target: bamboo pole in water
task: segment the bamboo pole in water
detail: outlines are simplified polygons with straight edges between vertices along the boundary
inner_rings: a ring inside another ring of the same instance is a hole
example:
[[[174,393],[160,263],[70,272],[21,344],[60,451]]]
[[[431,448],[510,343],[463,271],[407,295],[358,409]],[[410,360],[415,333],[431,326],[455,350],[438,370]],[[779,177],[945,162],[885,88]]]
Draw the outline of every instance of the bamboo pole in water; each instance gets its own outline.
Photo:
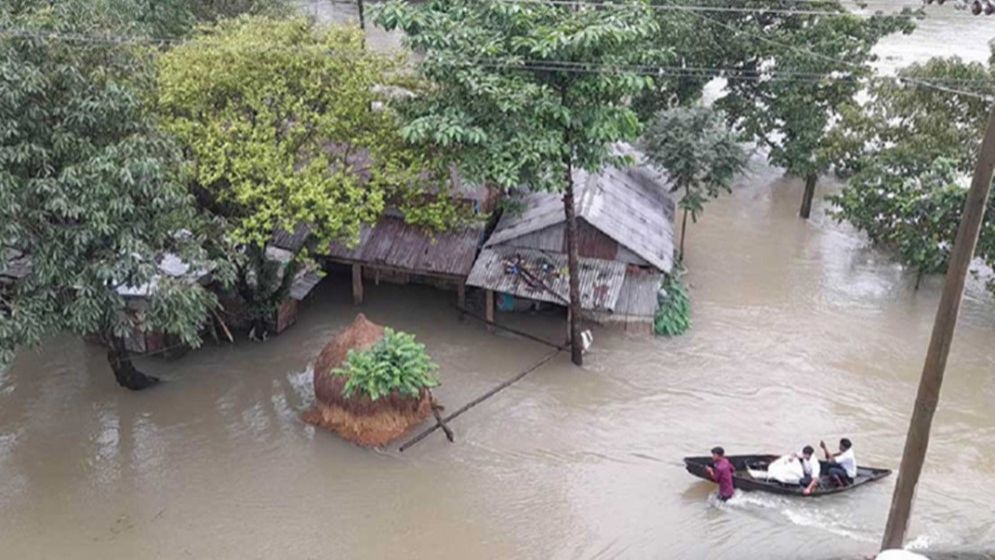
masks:
[[[882,550],[901,548],[905,538],[916,488],[922,469],[928,445],[932,420],[936,409],[952,339],[959,313],[967,273],[975,252],[989,195],[995,163],[995,107],[992,107],[974,175],[951,256],[911,419],[882,543]]]

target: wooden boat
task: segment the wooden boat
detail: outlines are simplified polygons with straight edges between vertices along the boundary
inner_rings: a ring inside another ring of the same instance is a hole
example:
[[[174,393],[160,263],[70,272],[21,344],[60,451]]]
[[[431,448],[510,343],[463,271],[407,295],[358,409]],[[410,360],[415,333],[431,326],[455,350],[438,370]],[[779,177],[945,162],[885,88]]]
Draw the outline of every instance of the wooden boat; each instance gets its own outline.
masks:
[[[810,495],[806,496],[799,485],[782,483],[775,480],[755,477],[749,471],[765,471],[768,464],[777,459],[778,455],[768,454],[759,455],[731,455],[727,457],[736,469],[733,478],[734,486],[738,489],[746,491],[760,491],[784,495],[808,497],[816,497],[829,495],[851,490],[869,482],[884,478],[890,474],[891,470],[860,466],[853,484],[841,487],[834,486],[827,477],[823,476],[817,488]],[[685,469],[691,474],[707,480],[711,480],[705,468],[713,465],[712,456],[684,457]],[[825,461],[820,461],[822,473],[826,472],[828,465]]]

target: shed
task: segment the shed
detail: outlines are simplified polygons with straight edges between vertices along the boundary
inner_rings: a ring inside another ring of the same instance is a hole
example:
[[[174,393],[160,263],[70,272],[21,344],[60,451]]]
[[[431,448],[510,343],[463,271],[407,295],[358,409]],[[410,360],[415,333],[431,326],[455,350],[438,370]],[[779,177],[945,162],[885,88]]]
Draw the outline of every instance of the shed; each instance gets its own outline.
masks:
[[[353,246],[337,242],[330,244],[324,256],[329,260],[352,267],[353,289],[354,300],[357,304],[363,301],[363,277],[372,277],[378,284],[381,279],[403,283],[418,280],[440,286],[456,287],[461,305],[465,296],[464,291],[465,281],[471,270],[484,233],[484,224],[475,224],[444,232],[432,232],[408,223],[399,215],[387,214],[372,226],[364,226],[361,230],[358,242]]]
[[[619,150],[633,157],[636,163],[624,168],[610,166],[597,173],[575,170],[574,179],[581,281],[581,308],[587,318],[604,323],[651,323],[657,309],[657,293],[664,276],[672,272],[674,265],[673,222],[675,206],[663,175],[643,163],[640,154],[628,146],[620,146]],[[485,244],[467,280],[468,285],[521,298],[566,306],[568,302],[568,278],[566,270],[566,226],[562,196],[556,193],[534,193],[520,197],[521,210],[506,212]],[[494,310],[488,302],[487,313],[492,316]]]

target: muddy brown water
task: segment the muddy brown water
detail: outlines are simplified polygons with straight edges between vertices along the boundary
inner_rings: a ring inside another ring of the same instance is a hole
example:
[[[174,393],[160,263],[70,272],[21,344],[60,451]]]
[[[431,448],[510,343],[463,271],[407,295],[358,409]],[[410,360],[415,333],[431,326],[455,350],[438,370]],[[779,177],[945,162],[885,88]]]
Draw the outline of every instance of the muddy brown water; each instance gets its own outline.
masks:
[[[709,205],[702,220],[689,228],[687,263],[694,302],[694,329],[676,340],[657,339],[595,329],[595,344],[584,369],[573,368],[564,355],[453,423],[458,442],[450,444],[438,433],[406,452],[361,450],[303,424],[298,415],[312,400],[307,364],[333,334],[356,314],[345,279],[330,278],[321,285],[290,332],[266,343],[205,348],[172,362],[149,360],[143,366],[168,381],[151,391],[135,395],[116,387],[101,350],[65,336],[20,355],[0,381],[0,558],[440,558],[843,558],[873,553],[880,538],[895,477],[837,497],[809,501],[756,494],[743,494],[722,505],[714,500],[714,487],[685,473],[679,459],[722,443],[730,452],[787,451],[846,435],[853,439],[861,463],[896,468],[942,281],[933,277],[915,292],[914,278],[852,230],[827,219],[821,202],[809,223],[796,218],[801,184],[757,163],[734,194]],[[969,286],[909,536],[921,551],[983,551],[995,548],[995,305],[978,280]],[[526,340],[488,333],[475,322],[459,322],[448,306],[455,296],[425,287],[370,287],[362,310],[374,321],[416,333],[441,365],[439,397],[452,410],[546,355],[548,349]],[[991,22],[955,15],[924,38],[942,54],[989,34]],[[558,316],[498,315],[500,320],[550,338],[563,333]],[[902,56],[901,43],[885,49]],[[836,188],[826,180],[819,194]],[[920,49],[915,35],[904,41]]]

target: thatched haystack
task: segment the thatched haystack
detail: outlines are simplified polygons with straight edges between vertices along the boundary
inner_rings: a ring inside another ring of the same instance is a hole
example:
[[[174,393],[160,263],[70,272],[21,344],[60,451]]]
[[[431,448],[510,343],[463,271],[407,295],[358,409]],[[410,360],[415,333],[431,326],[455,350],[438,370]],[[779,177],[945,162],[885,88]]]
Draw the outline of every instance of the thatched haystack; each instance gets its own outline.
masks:
[[[374,401],[364,394],[356,394],[346,398],[342,393],[346,380],[344,376],[331,375],[331,370],[338,367],[345,361],[350,350],[368,350],[384,337],[384,328],[368,320],[363,314],[359,314],[351,325],[331,339],[322,350],[314,365],[313,382],[316,399],[315,405],[301,416],[305,422],[325,428],[358,445],[369,447],[380,446],[400,437],[411,428],[425,421],[432,413],[432,398],[428,389],[423,389],[419,397],[411,397],[395,392]]]

